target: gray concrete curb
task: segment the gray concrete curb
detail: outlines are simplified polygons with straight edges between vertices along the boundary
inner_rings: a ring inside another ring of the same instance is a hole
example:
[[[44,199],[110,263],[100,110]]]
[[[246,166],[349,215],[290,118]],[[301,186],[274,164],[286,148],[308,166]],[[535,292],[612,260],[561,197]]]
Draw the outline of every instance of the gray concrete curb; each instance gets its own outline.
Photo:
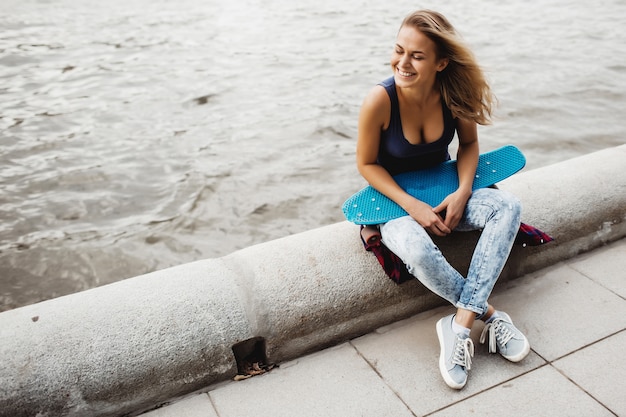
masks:
[[[237,367],[232,346],[255,337],[263,337],[269,362],[281,362],[366,333],[394,321],[443,304],[416,281],[397,286],[386,278],[374,257],[364,251],[355,225],[343,222],[240,250],[230,255],[174,267],[91,290],[0,313],[0,416],[116,416],[136,412],[236,375]],[[562,261],[626,235],[626,144],[518,175],[499,185],[518,196],[524,205],[523,221],[541,228],[555,237],[555,243],[535,248],[514,248],[501,280],[507,280]],[[466,270],[475,234],[464,234],[439,241],[442,250],[459,270]]]

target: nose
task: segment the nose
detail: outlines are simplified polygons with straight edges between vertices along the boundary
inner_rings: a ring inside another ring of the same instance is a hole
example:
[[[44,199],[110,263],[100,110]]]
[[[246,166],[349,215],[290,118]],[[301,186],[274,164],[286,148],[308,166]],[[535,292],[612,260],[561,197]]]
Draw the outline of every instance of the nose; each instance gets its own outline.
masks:
[[[402,66],[406,65],[410,63],[410,57],[408,54],[404,54],[400,59],[400,66]]]

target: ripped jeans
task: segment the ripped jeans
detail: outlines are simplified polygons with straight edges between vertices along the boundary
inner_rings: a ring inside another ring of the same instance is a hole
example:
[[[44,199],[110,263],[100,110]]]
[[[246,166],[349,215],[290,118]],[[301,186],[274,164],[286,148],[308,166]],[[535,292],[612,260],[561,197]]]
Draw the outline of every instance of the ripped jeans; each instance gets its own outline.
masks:
[[[488,311],[488,299],[509,255],[520,225],[521,206],[519,200],[511,194],[501,190],[485,188],[474,191],[467,204],[461,220],[455,231],[483,230],[472,256],[467,278],[465,278],[449,264],[424,228],[409,216],[392,220],[380,226],[383,243],[405,263],[409,272],[420,280],[423,285],[458,308],[469,310],[481,315]]]

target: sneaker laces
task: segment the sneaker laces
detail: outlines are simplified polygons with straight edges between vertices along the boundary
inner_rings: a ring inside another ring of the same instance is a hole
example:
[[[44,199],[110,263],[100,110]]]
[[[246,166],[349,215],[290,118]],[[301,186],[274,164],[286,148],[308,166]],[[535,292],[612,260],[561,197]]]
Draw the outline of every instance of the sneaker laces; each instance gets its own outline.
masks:
[[[463,367],[467,370],[471,370],[471,358],[474,354],[474,345],[470,337],[463,339],[457,336],[456,338],[452,363],[459,365]]]
[[[496,318],[490,323],[486,324],[482,332],[479,340],[481,344],[485,342],[487,334],[489,335],[489,353],[497,353],[497,343],[505,347],[509,340],[513,339],[514,334],[508,326],[508,322],[507,322],[501,318]]]

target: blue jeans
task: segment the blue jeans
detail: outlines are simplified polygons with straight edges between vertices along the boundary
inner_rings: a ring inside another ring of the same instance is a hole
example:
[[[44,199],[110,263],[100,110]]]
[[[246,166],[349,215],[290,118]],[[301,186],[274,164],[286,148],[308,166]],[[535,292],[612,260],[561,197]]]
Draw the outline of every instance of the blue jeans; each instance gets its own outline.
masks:
[[[407,216],[392,220],[380,226],[383,243],[405,263],[409,272],[420,280],[423,285],[458,308],[470,310],[480,316],[488,311],[488,299],[509,255],[520,225],[521,206],[519,200],[511,194],[501,190],[487,188],[474,191],[467,203],[463,216],[455,231],[483,230],[472,256],[467,279],[450,265],[423,227],[412,218]]]

